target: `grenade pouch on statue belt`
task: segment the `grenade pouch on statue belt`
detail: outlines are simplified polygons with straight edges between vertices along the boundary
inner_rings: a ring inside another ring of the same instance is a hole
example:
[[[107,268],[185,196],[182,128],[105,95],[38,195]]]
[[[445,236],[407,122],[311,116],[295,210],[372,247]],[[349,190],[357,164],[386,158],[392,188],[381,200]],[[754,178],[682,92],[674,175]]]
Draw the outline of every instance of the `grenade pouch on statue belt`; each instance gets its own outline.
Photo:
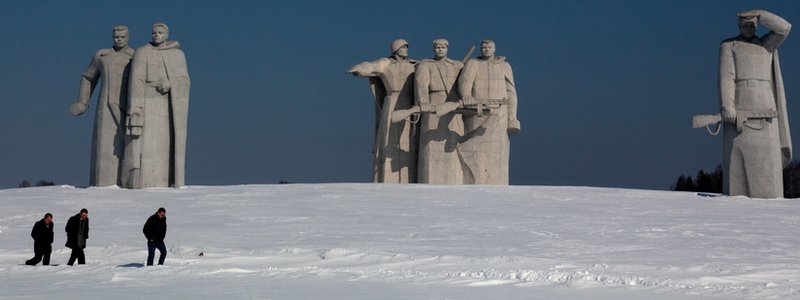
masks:
[[[137,137],[141,135],[143,131],[144,122],[144,118],[139,114],[133,114],[128,116],[126,121],[127,125],[126,134],[130,136]]]

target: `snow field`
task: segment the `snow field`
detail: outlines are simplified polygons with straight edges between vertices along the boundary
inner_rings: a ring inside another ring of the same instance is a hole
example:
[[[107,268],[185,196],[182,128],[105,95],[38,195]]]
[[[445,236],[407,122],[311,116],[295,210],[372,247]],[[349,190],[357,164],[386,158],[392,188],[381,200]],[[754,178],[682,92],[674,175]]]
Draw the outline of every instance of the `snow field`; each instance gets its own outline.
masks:
[[[516,186],[508,187],[350,184],[303,184],[293,185],[195,186],[179,189],[128,190],[115,188],[76,189],[69,186],[0,190],[0,204],[5,212],[0,223],[0,298],[23,299],[57,296],[69,298],[104,297],[133,300],[150,296],[201,299],[235,298],[256,299],[318,298],[337,299],[473,299],[500,298],[545,299],[785,299],[800,298],[800,239],[795,234],[800,223],[800,201],[791,200],[756,200],[734,197],[699,197],[690,193],[579,187]],[[147,254],[141,226],[160,205],[166,208],[169,228],[165,242],[169,251],[165,266],[142,267]],[[69,249],[65,248],[64,222],[82,207],[89,209],[90,227],[86,266],[66,267]],[[51,267],[19,265],[33,255],[29,228],[47,212],[53,212],[56,233]]]

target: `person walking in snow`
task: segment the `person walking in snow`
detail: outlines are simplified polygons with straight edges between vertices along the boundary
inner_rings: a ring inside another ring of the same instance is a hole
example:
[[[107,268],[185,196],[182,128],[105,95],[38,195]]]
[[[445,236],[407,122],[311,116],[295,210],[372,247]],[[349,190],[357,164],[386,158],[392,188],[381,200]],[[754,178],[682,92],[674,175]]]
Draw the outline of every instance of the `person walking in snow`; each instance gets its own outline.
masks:
[[[89,227],[88,210],[84,207],[79,213],[69,218],[65,228],[67,235],[67,241],[65,246],[72,249],[70,257],[67,264],[72,266],[77,258],[78,264],[85,264],[85,255],[83,250],[86,246],[86,240],[88,239]]]
[[[31,236],[34,240],[34,251],[35,255],[31,260],[26,261],[26,265],[36,266],[41,260],[43,265],[49,265],[50,257],[52,250],[52,245],[54,238],[53,226],[54,226],[52,221],[53,217],[51,213],[46,213],[43,219],[35,223],[31,232]]]
[[[167,229],[166,218],[166,209],[161,206],[154,215],[150,216],[145,223],[143,228],[143,232],[147,240],[148,251],[147,264],[149,266],[153,265],[155,249],[158,248],[160,255],[158,264],[163,266],[166,256],[166,249],[164,241]]]

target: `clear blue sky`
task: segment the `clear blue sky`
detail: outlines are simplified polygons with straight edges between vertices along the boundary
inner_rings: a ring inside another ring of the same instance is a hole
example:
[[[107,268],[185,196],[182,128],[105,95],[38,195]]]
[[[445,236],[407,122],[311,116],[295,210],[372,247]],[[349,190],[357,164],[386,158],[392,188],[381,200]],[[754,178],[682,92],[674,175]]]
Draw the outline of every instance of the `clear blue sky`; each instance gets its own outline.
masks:
[[[79,79],[95,50],[112,46],[111,27],[122,23],[131,29],[131,46],[138,47],[148,42],[151,23],[162,21],[170,25],[170,38],[183,44],[192,81],[187,158],[187,183],[191,185],[296,182],[367,182],[370,178],[374,107],[366,79],[345,75],[345,70],[356,63],[388,55],[389,43],[396,38],[408,39],[412,58],[432,57],[431,40],[442,37],[449,39],[451,57],[461,59],[469,47],[488,37],[496,41],[498,55],[506,56],[514,69],[523,133],[512,137],[511,184],[608,186],[665,189],[680,175],[712,168],[721,161],[721,139],[690,128],[692,114],[717,112],[717,57],[719,41],[737,35],[736,12],[758,8],[770,10],[800,25],[800,2],[794,1],[349,1],[12,1],[0,0],[0,54],[0,188],[16,187],[22,180],[50,180],[60,184],[87,186],[94,103],[90,112],[75,118],[67,110],[78,94]],[[800,140],[800,33],[794,31],[780,49],[795,144]]]

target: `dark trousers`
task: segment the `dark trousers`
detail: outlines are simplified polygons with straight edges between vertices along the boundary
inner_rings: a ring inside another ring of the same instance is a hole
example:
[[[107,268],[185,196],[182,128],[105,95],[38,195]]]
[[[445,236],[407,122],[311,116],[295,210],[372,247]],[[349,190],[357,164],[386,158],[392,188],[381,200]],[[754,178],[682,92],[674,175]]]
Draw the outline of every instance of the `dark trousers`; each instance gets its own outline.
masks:
[[[147,264],[149,266],[153,265],[154,257],[155,253],[155,249],[158,248],[160,255],[158,264],[163,266],[166,256],[166,249],[165,244],[162,239],[162,241],[148,241],[147,243],[148,247],[148,251]]]
[[[85,264],[85,257],[83,249],[79,248],[76,249],[72,249],[72,251],[70,257],[68,261],[68,265],[72,266],[77,258],[78,264]]]
[[[45,252],[47,253],[41,252],[35,252],[35,256],[31,259],[27,261],[26,260],[26,265],[31,265],[33,266],[37,264],[41,261],[42,261],[43,265],[49,265],[50,257],[51,252]]]

